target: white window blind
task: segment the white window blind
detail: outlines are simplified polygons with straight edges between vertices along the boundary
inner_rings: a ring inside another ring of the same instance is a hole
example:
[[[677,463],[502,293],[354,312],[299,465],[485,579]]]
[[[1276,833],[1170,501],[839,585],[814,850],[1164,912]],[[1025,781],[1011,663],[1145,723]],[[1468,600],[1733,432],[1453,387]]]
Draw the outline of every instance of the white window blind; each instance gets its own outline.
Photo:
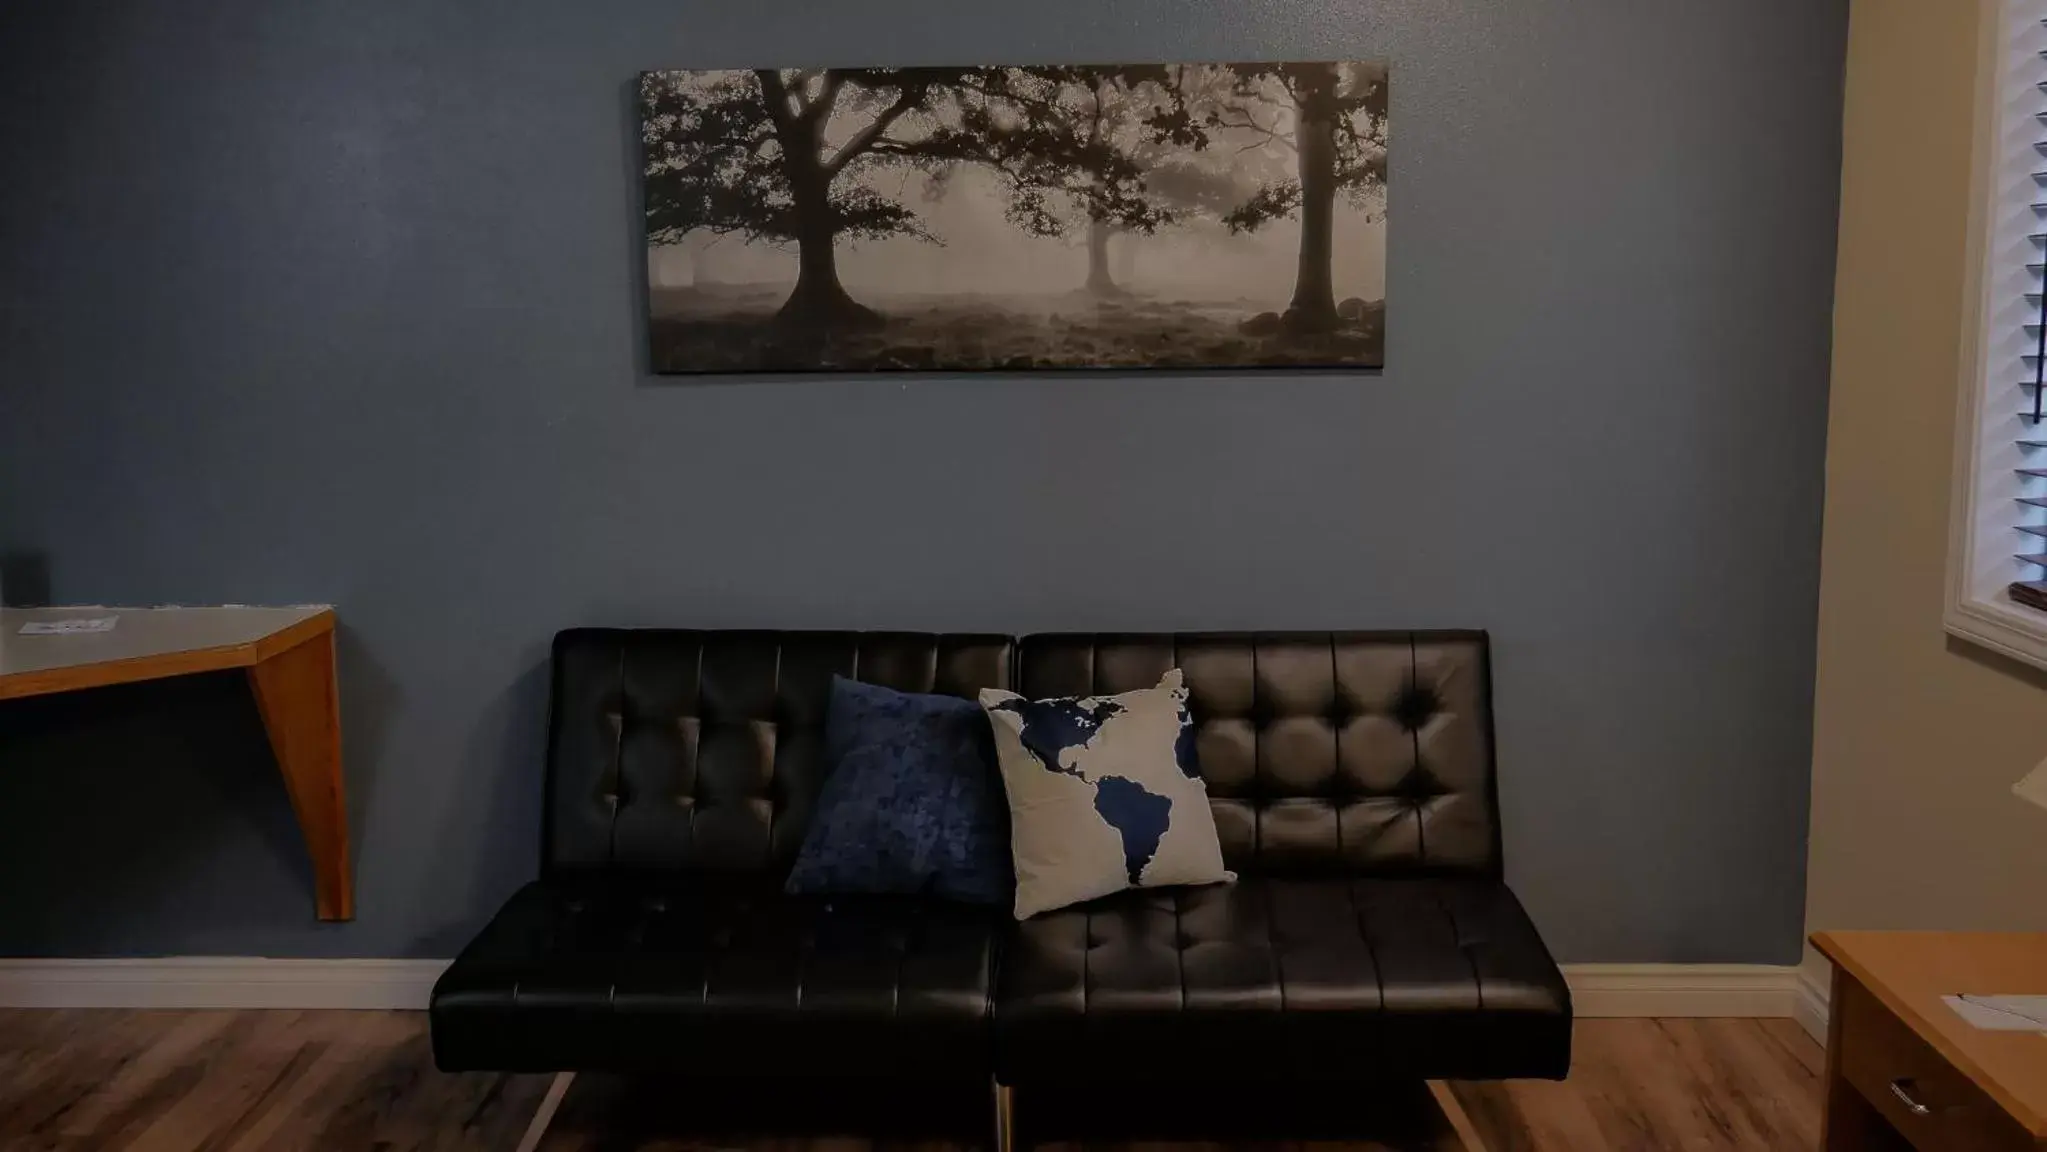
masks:
[[[2047,611],[2047,422],[2047,306],[2047,4],[2026,0],[2009,16],[2008,26],[2018,41],[2008,57],[2020,74],[2012,79],[2016,98],[2031,104],[2032,115],[2018,119],[2031,144],[2023,210],[2014,205],[2006,213],[2009,225],[2026,228],[2025,322],[2019,327],[2020,409],[2016,423],[2012,516],[2019,569],[2006,591],[2012,601],[2037,611]]]
[[[2047,0],[1980,0],[1982,17],[1974,141],[1965,320],[1946,625],[1948,632],[2047,668],[2047,302],[2047,93]]]

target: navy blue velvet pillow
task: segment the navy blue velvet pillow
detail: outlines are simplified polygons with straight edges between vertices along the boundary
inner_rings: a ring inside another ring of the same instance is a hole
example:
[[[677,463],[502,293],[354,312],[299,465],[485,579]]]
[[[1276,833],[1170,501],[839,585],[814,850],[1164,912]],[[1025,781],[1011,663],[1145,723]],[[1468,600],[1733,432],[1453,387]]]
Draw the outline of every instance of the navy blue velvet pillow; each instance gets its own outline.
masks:
[[[835,676],[830,693],[825,737],[828,771],[810,827],[785,887],[789,893],[875,893],[928,894],[967,902],[1001,904],[1014,898],[1014,880],[1008,840],[1009,816],[986,714],[976,702],[948,696],[904,693]]]

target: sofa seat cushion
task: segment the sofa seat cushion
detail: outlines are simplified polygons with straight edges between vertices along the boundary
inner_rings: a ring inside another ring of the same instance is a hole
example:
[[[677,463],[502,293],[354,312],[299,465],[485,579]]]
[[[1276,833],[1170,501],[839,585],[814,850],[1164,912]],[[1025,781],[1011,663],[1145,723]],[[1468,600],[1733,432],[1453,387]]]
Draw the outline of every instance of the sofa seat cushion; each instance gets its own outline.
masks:
[[[1483,1079],[1564,1076],[1570,1055],[1570,1001],[1563,978],[1514,895],[1500,882],[1470,879],[1325,879],[1245,877],[1235,885],[1171,890],[1132,890],[1016,923],[1005,945],[996,999],[997,1076],[1008,1085],[1113,1078],[1197,1080],[1206,1078],[1347,1079],[1379,1076]]]
[[[542,880],[520,890],[442,976],[432,995],[431,1028],[437,1064],[444,1070],[678,1072],[720,1076],[940,1077],[985,1081],[990,1071],[989,1009],[994,939],[1003,911],[908,896],[794,897],[763,883],[676,882],[657,887],[592,876],[590,880]]]

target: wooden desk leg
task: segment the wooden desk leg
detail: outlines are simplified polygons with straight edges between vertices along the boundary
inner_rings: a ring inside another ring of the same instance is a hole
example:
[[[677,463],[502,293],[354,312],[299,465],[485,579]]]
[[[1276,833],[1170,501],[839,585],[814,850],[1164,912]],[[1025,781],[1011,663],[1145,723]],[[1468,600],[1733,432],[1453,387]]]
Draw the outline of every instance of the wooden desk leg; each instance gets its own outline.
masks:
[[[1910,1152],[1910,1145],[1844,1076],[1841,1067],[1844,1013],[1839,1008],[1845,1002],[1844,989],[1853,979],[1836,967],[1832,977],[1824,1091],[1821,1152]]]
[[[342,776],[338,695],[335,676],[334,635],[331,628],[249,667],[249,679],[312,863],[318,917],[323,920],[351,920],[354,914],[346,811]]]

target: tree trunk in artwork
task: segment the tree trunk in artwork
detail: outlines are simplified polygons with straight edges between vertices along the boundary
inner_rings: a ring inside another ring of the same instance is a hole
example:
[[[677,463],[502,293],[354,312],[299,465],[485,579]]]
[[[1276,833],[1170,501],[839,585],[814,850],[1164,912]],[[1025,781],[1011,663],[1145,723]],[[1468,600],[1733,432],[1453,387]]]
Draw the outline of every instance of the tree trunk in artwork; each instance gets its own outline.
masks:
[[[1333,331],[1338,325],[1332,278],[1332,268],[1336,174],[1335,97],[1338,78],[1332,65],[1302,65],[1298,77],[1296,146],[1301,197],[1300,212],[1301,232],[1295,290],[1284,319],[1289,331],[1314,333]]]
[[[1089,270],[1085,290],[1096,295],[1118,295],[1123,293],[1110,271],[1109,244],[1115,229],[1107,221],[1097,218],[1090,218],[1087,235],[1089,258]]]
[[[830,194],[831,174],[819,159],[822,137],[821,120],[797,120],[781,127],[779,134],[795,214],[799,256],[799,276],[794,289],[777,314],[784,324],[816,330],[872,328],[883,323],[879,314],[852,299],[841,285],[836,265],[836,228]]]

